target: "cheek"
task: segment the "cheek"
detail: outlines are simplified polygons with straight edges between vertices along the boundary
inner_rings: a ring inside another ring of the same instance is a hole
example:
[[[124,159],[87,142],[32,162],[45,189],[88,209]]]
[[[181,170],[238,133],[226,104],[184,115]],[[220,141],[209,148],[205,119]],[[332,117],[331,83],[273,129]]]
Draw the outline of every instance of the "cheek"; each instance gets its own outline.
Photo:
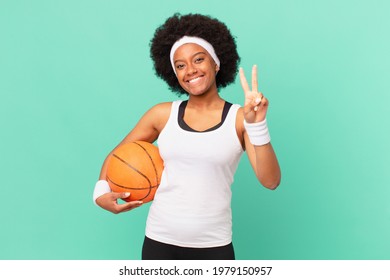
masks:
[[[182,88],[185,88],[187,84],[183,81],[183,76],[177,75],[177,77],[176,78],[179,84]]]
[[[179,84],[184,84],[183,79],[183,75],[178,74],[176,77],[177,80]]]

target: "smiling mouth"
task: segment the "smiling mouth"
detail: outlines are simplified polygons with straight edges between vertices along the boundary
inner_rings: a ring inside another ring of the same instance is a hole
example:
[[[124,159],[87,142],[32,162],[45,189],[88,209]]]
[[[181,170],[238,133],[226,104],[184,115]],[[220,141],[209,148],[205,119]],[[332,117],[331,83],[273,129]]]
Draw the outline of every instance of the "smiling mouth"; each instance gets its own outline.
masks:
[[[185,81],[190,84],[192,83],[196,83],[198,81],[202,78],[203,78],[203,76],[199,76],[190,80]]]

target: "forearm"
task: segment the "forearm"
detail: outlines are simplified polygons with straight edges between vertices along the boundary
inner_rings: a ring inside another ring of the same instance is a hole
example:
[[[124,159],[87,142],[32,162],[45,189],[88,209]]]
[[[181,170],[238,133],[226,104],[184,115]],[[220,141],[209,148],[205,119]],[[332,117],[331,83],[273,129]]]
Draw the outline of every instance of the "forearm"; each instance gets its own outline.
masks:
[[[269,189],[273,189],[277,188],[280,183],[281,179],[281,173],[278,161],[275,153],[271,144],[269,143],[264,145],[258,146],[254,146],[256,167],[255,169],[256,175],[260,183],[265,187]]]
[[[244,122],[246,136],[244,132],[244,137],[247,148],[248,155],[251,161],[252,166],[259,181],[264,187],[271,189],[275,189],[279,185],[281,177],[280,169],[277,158],[270,141],[271,139],[270,137],[266,120],[256,123],[249,123]]]

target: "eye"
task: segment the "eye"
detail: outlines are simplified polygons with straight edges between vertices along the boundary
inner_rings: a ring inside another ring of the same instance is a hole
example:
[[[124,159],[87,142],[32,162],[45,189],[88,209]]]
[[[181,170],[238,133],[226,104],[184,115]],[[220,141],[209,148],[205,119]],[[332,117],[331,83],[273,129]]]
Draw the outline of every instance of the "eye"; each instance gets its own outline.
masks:
[[[196,64],[197,63],[200,63],[205,60],[204,59],[203,57],[199,57],[195,59]]]
[[[184,68],[186,66],[183,64],[177,64],[176,67],[176,69],[180,70]]]

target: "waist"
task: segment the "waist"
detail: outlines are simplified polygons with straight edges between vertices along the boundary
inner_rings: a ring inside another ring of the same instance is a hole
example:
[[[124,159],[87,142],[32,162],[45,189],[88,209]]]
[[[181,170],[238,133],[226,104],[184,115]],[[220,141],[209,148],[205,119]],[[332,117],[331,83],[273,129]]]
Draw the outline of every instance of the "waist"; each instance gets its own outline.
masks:
[[[196,214],[192,213],[191,208],[186,211],[181,211],[184,209],[173,209],[169,207],[163,207],[153,202],[148,216],[146,228],[146,234],[148,237],[161,242],[178,246],[199,248],[221,246],[225,245],[231,242],[232,238],[232,230],[231,213],[230,208],[215,215],[208,214],[203,216],[198,213]]]

